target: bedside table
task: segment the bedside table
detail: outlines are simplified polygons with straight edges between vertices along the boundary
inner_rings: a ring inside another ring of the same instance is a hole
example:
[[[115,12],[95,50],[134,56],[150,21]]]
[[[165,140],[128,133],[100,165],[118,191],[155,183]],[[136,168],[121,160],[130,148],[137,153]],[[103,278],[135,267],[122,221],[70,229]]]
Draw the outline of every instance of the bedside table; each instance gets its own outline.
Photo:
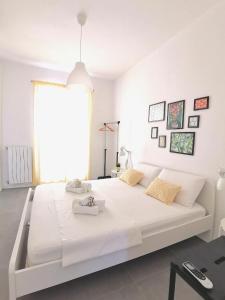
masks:
[[[117,171],[116,169],[112,169],[114,170],[111,170],[111,177],[113,178],[120,177],[120,175],[126,170],[124,169],[120,169],[120,171]]]
[[[175,293],[175,289],[176,275],[177,274],[193,289],[205,300],[221,300],[225,299],[225,290],[224,286],[225,270],[225,259],[224,255],[225,251],[225,236],[219,238],[208,243],[203,242],[203,243],[197,246],[181,251],[171,263],[170,274],[170,278],[169,293],[168,300],[174,300]],[[183,268],[182,263],[186,261],[190,261],[212,281],[214,287],[210,290],[205,289],[191,274]]]

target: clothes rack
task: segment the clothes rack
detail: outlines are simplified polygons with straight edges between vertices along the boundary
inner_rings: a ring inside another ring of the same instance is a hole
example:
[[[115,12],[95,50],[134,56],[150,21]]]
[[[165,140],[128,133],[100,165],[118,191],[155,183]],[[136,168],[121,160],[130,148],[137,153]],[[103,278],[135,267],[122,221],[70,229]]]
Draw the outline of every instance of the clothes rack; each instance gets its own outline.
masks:
[[[103,176],[99,176],[98,179],[112,178],[108,175],[107,177],[106,173],[107,155],[107,131],[114,132],[115,132],[114,128],[111,127],[111,125],[117,125],[117,145],[116,160],[116,164],[118,164],[119,148],[119,129],[120,121],[116,121],[114,122],[110,122],[104,123],[104,127],[100,128],[99,131],[103,131],[104,133],[104,138],[105,142],[104,149],[104,174]]]

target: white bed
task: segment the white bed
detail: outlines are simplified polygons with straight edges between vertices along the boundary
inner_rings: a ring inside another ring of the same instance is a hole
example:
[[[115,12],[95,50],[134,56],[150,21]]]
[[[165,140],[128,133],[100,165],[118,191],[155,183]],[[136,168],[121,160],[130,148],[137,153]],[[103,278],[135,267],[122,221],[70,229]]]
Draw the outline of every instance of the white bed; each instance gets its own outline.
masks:
[[[133,187],[129,186],[117,178],[109,180],[104,180],[92,181],[93,190],[102,194],[102,198],[106,200],[106,209],[110,209],[111,201],[113,201],[120,212],[124,215],[135,221],[137,227],[140,228],[143,238],[156,231],[165,229],[171,226],[177,226],[197,219],[205,216],[206,212],[203,206],[197,203],[191,208],[175,203],[169,206],[144,194],[145,188],[140,185]],[[49,184],[37,187],[34,197],[32,213],[31,212],[30,230],[28,240],[28,255],[27,257],[29,266],[36,265],[60,259],[62,258],[62,243],[54,201],[58,199],[72,203],[71,202],[75,197],[78,198],[79,196],[72,193],[65,192],[65,184]],[[93,220],[93,223],[98,222],[103,222],[99,226],[104,226],[104,221],[98,216],[84,216],[76,216],[83,219],[87,218]]]
[[[168,206],[144,194],[144,188],[139,185],[131,187],[117,179],[92,181],[95,190],[101,193],[106,201],[106,208],[110,210],[110,205],[114,203],[121,213],[135,221],[137,227],[140,228],[143,240],[142,244],[126,249],[84,261],[65,267],[62,266],[62,238],[59,231],[54,203],[54,199],[59,199],[70,202],[76,195],[64,192],[64,184],[57,184],[43,185],[37,188],[35,193],[30,189],[28,193],[19,228],[9,266],[9,280],[10,300],[14,300],[18,297],[55,285],[77,278],[82,276],[138,257],[162,248],[195,235],[200,235],[205,240],[210,240],[212,236],[212,230],[215,204],[214,199],[214,184],[208,180],[206,184],[198,197],[197,202],[192,208],[188,208],[176,203]],[[91,216],[96,220],[99,216]]]

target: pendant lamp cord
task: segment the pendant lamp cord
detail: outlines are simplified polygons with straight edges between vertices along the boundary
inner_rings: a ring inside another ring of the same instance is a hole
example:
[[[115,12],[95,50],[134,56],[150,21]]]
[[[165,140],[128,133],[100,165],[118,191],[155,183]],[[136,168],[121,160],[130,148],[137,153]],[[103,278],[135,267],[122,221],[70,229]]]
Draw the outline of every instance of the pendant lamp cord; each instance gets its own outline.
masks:
[[[81,24],[80,35],[80,61],[81,63],[82,55],[82,26]]]

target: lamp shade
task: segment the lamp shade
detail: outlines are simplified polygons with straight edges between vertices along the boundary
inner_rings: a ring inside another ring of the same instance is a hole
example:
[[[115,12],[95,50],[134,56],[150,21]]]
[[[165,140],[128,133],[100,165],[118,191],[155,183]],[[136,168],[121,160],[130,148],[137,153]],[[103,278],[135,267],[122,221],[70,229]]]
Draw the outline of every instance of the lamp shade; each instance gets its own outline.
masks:
[[[225,178],[221,177],[220,177],[217,182],[217,190],[220,191],[224,190],[225,188]]]
[[[126,149],[122,146],[120,149],[120,151],[119,155],[121,156],[125,156],[126,155],[125,150]]]
[[[220,191],[224,190],[225,188],[225,170],[224,168],[220,168],[219,171],[219,176],[220,176],[218,180],[217,181],[217,190]]]
[[[85,67],[85,64],[82,62],[77,62],[73,70],[69,76],[67,82],[67,86],[70,87],[74,85],[79,85],[83,86],[89,90],[89,91],[93,91],[93,85],[90,77]]]

